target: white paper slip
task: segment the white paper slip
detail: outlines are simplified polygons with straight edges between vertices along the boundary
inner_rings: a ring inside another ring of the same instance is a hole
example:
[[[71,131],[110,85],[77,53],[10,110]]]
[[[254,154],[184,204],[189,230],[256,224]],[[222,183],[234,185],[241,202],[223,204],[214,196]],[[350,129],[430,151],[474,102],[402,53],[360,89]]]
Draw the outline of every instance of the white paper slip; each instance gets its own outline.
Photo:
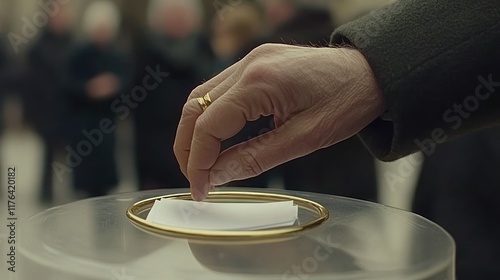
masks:
[[[147,221],[159,224],[176,227],[209,230],[253,230],[266,229],[293,225],[297,219],[298,215],[298,206],[294,205],[292,201],[261,203],[220,203],[200,202],[170,199],[156,200],[146,219]]]

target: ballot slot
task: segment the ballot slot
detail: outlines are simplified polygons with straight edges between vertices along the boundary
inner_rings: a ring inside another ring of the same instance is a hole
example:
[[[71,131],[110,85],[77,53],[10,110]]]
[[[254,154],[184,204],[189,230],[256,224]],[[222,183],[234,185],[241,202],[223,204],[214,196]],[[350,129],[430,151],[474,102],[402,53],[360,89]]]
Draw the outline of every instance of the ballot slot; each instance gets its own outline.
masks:
[[[304,198],[279,194],[250,192],[226,191],[211,193],[204,202],[193,202],[189,193],[183,193],[145,199],[134,204],[127,210],[127,216],[132,224],[142,230],[157,235],[171,237],[183,237],[193,239],[244,239],[278,237],[289,234],[306,230],[317,226],[328,220],[329,216],[328,210],[318,203]]]

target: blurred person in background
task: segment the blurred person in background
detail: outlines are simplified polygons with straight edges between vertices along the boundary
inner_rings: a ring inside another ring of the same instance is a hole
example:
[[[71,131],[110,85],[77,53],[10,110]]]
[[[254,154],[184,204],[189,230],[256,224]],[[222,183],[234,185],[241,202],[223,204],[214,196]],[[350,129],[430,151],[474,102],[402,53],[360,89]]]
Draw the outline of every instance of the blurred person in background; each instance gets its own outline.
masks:
[[[32,46],[27,55],[27,68],[25,72],[25,80],[23,92],[25,119],[41,137],[44,148],[44,155],[40,197],[42,202],[50,202],[52,198],[52,164],[56,150],[63,145],[61,121],[64,119],[62,95],[64,65],[67,61],[69,53],[73,46],[72,25],[73,11],[66,5],[56,4],[60,9],[53,17],[49,17],[49,22],[41,31],[40,35]]]
[[[396,0],[331,0],[330,3],[331,13],[333,17],[333,23],[337,26],[342,25],[350,21],[352,21],[370,12],[378,9],[383,6],[395,1]]]
[[[500,205],[497,200],[500,195],[500,128],[491,128],[487,130],[477,132],[437,146],[434,151],[430,150],[424,151],[425,157],[413,204],[413,211],[437,223],[449,232],[453,237],[457,246],[456,267],[458,279],[500,279],[500,267],[495,264],[500,262],[500,239],[500,223],[498,222],[500,214]]]
[[[296,1],[292,0],[260,0],[259,2],[263,6],[265,14],[266,26],[271,31],[278,29],[279,27],[292,20],[296,14],[297,7],[296,6]]]
[[[12,128],[17,129],[22,127],[23,112],[22,112],[20,85],[22,84],[21,77],[22,77],[21,56],[16,55],[8,37],[9,30],[4,28],[4,23],[1,13],[0,16],[0,134],[5,129]]]
[[[146,97],[137,104],[136,108],[132,108],[135,125],[135,151],[140,190],[188,186],[188,182],[179,170],[172,148],[176,129],[184,103],[192,89],[210,76],[213,57],[207,38],[201,31],[201,23],[203,19],[203,10],[200,0],[150,0],[148,10],[148,29],[144,33],[142,38],[136,39],[135,54],[135,80],[134,85],[142,85],[146,76],[151,74],[151,70],[169,74],[148,91]]]
[[[232,9],[222,13],[218,16],[214,16],[211,20],[211,33],[210,42],[216,56],[216,62],[212,73],[217,74],[243,57],[247,54],[254,48],[264,42],[263,34],[264,28],[264,17],[261,5],[253,1],[242,1],[241,4],[235,5]]]
[[[83,17],[83,27],[86,38],[86,43],[76,49],[70,56],[68,65],[66,70],[67,78],[66,84],[69,121],[68,131],[70,144],[68,154],[73,160],[76,166],[73,170],[74,186],[77,192],[85,196],[97,196],[107,194],[118,182],[115,160],[115,141],[116,115],[111,105],[113,101],[119,98],[118,93],[128,88],[129,77],[128,72],[130,68],[127,57],[118,51],[114,43],[120,28],[120,14],[114,3],[109,1],[97,1],[91,3],[86,10]]]
[[[0,12],[0,134],[2,144],[6,142],[6,139],[10,139],[12,135],[22,135],[24,131],[22,97],[21,93],[22,77],[22,55],[17,55],[9,37],[10,30],[6,26],[7,21],[2,17],[4,14]],[[1,153],[0,158],[3,159],[6,157],[6,153]],[[7,178],[0,175],[0,180]],[[3,144],[1,148],[6,146]]]
[[[286,0],[263,0],[261,1],[265,8],[266,18],[267,23],[270,28],[268,42],[291,44],[321,46],[328,46],[330,36],[334,28],[328,7],[329,1]]]
[[[2,135],[4,127],[4,109],[5,87],[5,73],[7,66],[7,54],[5,48],[6,41],[4,37],[4,35],[1,29],[1,25],[2,23],[0,19],[0,136]],[[0,180],[3,180],[4,178],[1,174],[0,176]],[[1,199],[2,195],[0,195]]]
[[[0,134],[3,130],[4,123],[3,116],[3,107],[5,95],[5,73],[7,66],[7,54],[5,48],[6,41],[3,34],[0,29]]]
[[[4,111],[5,85],[5,73],[7,65],[7,55],[5,49],[5,45],[6,41],[5,40],[4,35],[1,29],[1,25],[2,23],[0,18],[0,136],[2,135],[4,126]],[[0,176],[0,180],[3,180],[4,178],[1,174]],[[0,195],[0,199],[2,196],[4,195]]]

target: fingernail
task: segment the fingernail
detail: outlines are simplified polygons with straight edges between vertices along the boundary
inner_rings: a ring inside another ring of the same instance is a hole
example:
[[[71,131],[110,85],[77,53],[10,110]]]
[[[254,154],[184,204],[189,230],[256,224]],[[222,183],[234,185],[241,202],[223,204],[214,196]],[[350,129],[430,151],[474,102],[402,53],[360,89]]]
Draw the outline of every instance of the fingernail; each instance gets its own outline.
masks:
[[[192,193],[192,198],[194,201],[198,201],[200,202],[204,200],[205,198],[205,197],[199,194]]]
[[[205,199],[206,195],[202,194],[200,191],[196,190],[192,190],[191,193],[192,199],[195,201],[203,201]]]
[[[210,189],[210,184],[206,184],[201,190],[197,188],[191,188],[191,195],[193,200],[198,201],[203,201],[207,196]]]

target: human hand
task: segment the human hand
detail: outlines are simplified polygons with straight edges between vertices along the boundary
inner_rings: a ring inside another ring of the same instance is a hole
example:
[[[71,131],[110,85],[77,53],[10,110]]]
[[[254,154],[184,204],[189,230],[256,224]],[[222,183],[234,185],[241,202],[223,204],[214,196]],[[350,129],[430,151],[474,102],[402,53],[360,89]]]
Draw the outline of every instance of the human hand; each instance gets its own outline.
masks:
[[[224,184],[230,181],[252,177],[283,163],[337,143],[354,135],[383,113],[385,109],[383,98],[372,72],[363,55],[358,50],[342,48],[317,48],[272,44],[265,44],[255,49],[247,56],[212,79],[194,89],[184,106],[174,145],[174,151],[182,172],[190,180],[191,191],[194,199],[202,201],[213,186]],[[244,127],[245,123],[268,115],[273,115],[276,129],[220,152],[221,141],[232,137]],[[203,96],[209,92],[213,103],[203,112],[196,99]]]
[[[119,86],[119,80],[117,76],[111,73],[107,72],[107,73],[100,74],[90,80],[86,85],[87,94],[94,99],[105,99],[110,97],[117,93]]]

